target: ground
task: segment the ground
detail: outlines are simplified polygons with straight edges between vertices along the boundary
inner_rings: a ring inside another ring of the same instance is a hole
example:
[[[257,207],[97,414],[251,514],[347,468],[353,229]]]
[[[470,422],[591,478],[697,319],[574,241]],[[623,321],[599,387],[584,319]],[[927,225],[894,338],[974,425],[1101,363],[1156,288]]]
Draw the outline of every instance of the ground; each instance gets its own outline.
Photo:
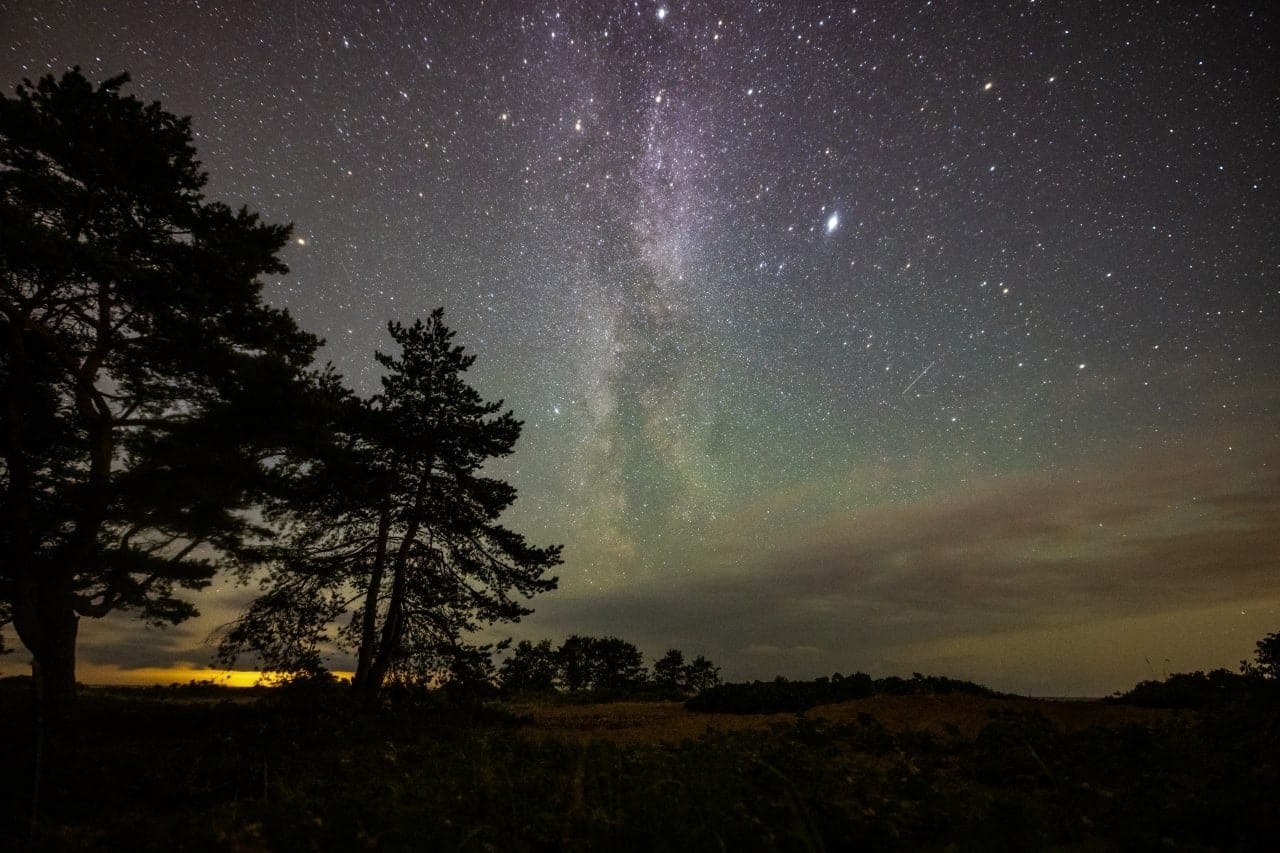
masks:
[[[0,753],[10,757],[0,780],[0,849],[67,850],[833,850],[866,849],[1263,850],[1280,834],[1277,707],[1242,699],[1210,710],[1163,710],[1105,703],[948,695],[880,696],[778,715],[703,714],[671,702],[460,704],[429,694],[405,697],[373,713],[353,707],[342,690],[88,690],[84,694],[78,731],[45,741],[35,813],[37,729],[31,725],[27,692],[0,688]]]

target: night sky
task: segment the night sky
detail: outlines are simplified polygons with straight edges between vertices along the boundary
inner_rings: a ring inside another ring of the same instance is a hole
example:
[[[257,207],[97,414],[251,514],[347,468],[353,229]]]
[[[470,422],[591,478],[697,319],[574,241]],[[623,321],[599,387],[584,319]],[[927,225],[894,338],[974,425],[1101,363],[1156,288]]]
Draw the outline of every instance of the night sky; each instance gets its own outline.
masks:
[[[477,360],[472,381],[489,398],[505,398],[526,425],[515,455],[492,469],[521,490],[507,522],[540,544],[565,543],[560,590],[535,601],[536,615],[493,636],[621,635],[653,657],[672,645],[713,658],[731,679],[852,672],[946,674],[1032,694],[1103,694],[1167,672],[1236,665],[1280,620],[1280,29],[1271,3],[689,2],[38,2],[0,6],[0,81],[10,95],[16,82],[79,64],[94,81],[128,69],[133,94],[194,118],[195,143],[210,178],[208,195],[296,225],[285,276],[266,295],[328,341],[324,352],[361,392],[374,392],[386,321],[424,316],[438,304]],[[205,636],[251,592],[225,583],[200,596],[201,620],[161,633],[121,616],[82,628],[81,679],[127,678],[134,669],[209,663]]]

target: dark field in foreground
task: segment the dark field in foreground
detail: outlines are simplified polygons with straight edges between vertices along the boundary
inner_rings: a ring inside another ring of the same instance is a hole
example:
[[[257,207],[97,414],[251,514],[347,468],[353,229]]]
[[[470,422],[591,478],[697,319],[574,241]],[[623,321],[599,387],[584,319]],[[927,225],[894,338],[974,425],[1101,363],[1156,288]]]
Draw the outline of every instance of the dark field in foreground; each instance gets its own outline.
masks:
[[[1253,696],[1194,711],[1159,710],[1098,702],[1055,702],[958,696],[882,696],[773,716],[694,713],[675,703],[457,705],[427,694],[372,713],[357,711],[336,691],[260,691],[256,694],[170,691],[86,691],[74,752],[48,755],[38,825],[30,836],[34,738],[24,690],[0,690],[0,750],[7,762],[0,790],[0,846],[38,849],[225,850],[517,850],[1178,849],[1268,849],[1280,834],[1278,720],[1274,697]]]

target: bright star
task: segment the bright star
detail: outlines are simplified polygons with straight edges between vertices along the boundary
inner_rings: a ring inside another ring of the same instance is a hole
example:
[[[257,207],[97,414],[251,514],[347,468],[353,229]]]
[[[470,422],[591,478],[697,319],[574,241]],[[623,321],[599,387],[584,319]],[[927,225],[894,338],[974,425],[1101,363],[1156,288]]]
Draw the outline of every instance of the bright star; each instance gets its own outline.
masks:
[[[668,14],[668,9],[665,7],[660,7],[657,11],[657,17],[660,21],[665,19]]]

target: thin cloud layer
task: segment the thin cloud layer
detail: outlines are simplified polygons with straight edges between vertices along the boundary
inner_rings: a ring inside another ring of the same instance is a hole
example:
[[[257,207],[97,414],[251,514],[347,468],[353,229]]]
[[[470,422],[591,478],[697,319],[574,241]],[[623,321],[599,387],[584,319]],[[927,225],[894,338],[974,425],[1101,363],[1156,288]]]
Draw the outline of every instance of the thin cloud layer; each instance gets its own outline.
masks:
[[[617,633],[656,647],[681,640],[718,655],[735,677],[765,677],[882,666],[917,667],[922,659],[943,660],[948,644],[971,647],[975,638],[1076,627],[1098,645],[1097,627],[1109,625],[1115,647],[1158,645],[1159,637],[1127,636],[1116,626],[1148,617],[1235,607],[1238,601],[1280,601],[1280,524],[1280,480],[1274,458],[1239,466],[1184,452],[1176,466],[1159,453],[1132,459],[1129,465],[1096,465],[1067,476],[992,477],[961,492],[941,491],[927,499],[829,515],[807,529],[791,530],[786,540],[741,568],[730,566],[679,584],[665,580],[600,598],[546,601],[534,625]],[[1040,680],[1002,666],[1000,645],[986,641],[982,654],[966,653],[966,669],[983,679],[1006,686]],[[1234,663],[1222,645],[1248,650],[1250,636],[1206,638],[1222,666]],[[1103,658],[1095,678],[1073,674],[1074,683],[1116,683]],[[745,515],[753,525],[760,521],[754,509]]]

